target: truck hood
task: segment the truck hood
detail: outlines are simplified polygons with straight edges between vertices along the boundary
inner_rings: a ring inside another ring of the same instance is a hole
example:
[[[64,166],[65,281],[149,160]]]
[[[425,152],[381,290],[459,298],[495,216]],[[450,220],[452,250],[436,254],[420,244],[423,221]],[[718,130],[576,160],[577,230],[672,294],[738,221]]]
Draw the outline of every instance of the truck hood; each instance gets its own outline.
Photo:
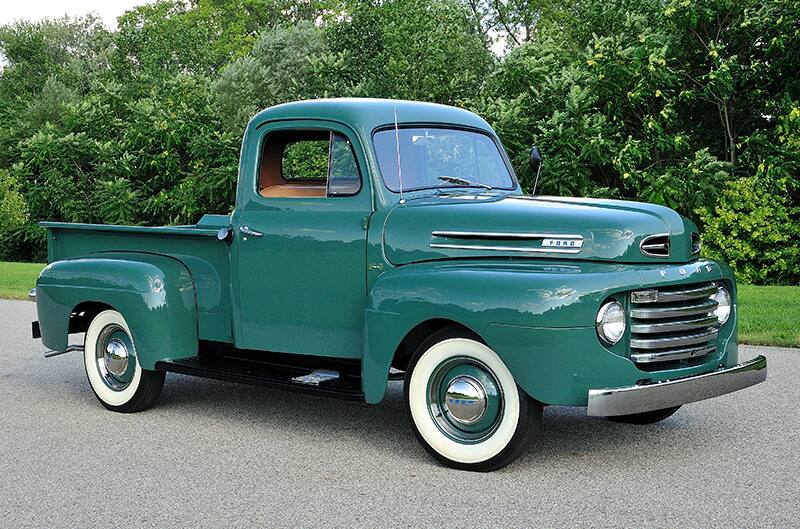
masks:
[[[697,231],[693,224],[670,208],[652,204],[613,200],[471,193],[466,193],[410,198],[390,211],[384,224],[383,238],[386,255],[391,263],[398,265],[431,260],[476,257],[503,257],[608,261],[624,263],[685,263],[698,255],[699,245],[693,248],[693,234]],[[657,254],[668,251],[668,256],[648,255],[641,250],[640,245]]]

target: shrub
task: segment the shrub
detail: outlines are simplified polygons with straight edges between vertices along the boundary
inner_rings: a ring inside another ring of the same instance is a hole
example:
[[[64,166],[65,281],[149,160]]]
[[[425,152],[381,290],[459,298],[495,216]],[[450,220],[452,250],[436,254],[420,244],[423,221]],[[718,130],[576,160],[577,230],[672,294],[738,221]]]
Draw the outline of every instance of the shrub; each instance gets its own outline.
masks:
[[[14,256],[8,251],[13,249],[7,242],[13,235],[18,230],[28,221],[28,207],[23,196],[17,190],[18,185],[16,180],[8,171],[0,170],[0,259],[8,259]]]
[[[714,210],[700,209],[700,216],[705,224],[703,238],[705,255],[729,263],[734,269],[739,281],[756,284],[797,284],[800,280],[800,245],[796,244],[800,236],[800,208],[791,206],[788,198],[789,184],[786,179],[771,181],[768,177],[769,168],[763,165],[757,176],[741,178],[728,183]]]

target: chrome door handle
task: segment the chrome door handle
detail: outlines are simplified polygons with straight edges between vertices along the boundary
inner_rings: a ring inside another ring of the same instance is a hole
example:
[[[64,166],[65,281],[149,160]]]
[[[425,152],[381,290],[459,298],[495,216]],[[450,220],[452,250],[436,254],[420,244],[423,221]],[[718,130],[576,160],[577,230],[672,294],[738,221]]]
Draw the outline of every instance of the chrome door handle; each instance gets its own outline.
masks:
[[[253,237],[262,237],[264,234],[261,232],[252,229],[245,225],[240,227],[239,230],[246,238],[248,236]]]

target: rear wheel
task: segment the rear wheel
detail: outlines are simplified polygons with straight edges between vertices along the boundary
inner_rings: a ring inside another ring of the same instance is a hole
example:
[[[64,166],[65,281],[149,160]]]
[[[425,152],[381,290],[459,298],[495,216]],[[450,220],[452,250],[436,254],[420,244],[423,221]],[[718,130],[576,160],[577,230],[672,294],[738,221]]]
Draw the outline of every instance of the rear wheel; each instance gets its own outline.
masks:
[[[607,417],[608,420],[619,423],[640,425],[653,424],[661,421],[673,415],[682,406],[678,406],[668,408],[635,414],[615,416],[611,416]]]
[[[404,393],[408,416],[415,435],[426,450],[442,463],[452,468],[477,471],[491,471],[508,465],[523,453],[540,424],[543,407],[521,390],[504,364],[493,350],[474,337],[461,330],[446,329],[435,334],[422,344],[410,362],[406,376]]]
[[[84,361],[87,377],[94,394],[103,405],[110,410],[124,413],[141,411],[151,406],[158,399],[166,375],[162,372],[141,369],[128,325],[120,313],[114,310],[106,310],[98,314],[91,322],[86,332],[84,350]]]

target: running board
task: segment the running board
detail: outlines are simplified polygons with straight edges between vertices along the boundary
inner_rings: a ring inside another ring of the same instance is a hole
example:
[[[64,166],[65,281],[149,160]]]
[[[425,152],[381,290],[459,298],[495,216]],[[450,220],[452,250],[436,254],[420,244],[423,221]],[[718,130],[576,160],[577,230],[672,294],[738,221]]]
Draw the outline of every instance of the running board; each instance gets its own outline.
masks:
[[[60,355],[72,352],[84,352],[84,345],[69,345],[64,351],[51,350],[44,352],[44,357],[49,358]]]
[[[155,364],[156,370],[250,385],[272,387],[348,400],[363,401],[364,396],[361,390],[361,377],[333,372],[338,376],[317,377],[313,376],[314,373],[319,374],[320,370],[234,359],[227,357],[190,357],[168,361],[160,361]]]

